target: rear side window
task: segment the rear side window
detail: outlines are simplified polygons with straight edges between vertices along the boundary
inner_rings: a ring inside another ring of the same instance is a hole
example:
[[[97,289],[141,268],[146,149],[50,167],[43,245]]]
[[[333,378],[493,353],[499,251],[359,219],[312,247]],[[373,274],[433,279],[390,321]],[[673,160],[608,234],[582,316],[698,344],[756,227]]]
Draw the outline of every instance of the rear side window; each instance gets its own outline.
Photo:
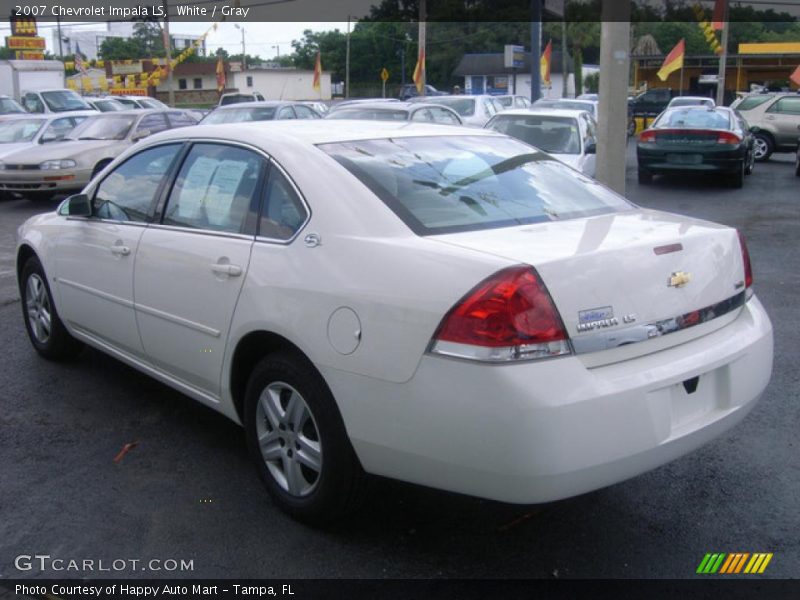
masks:
[[[131,157],[112,171],[98,186],[93,203],[93,214],[99,218],[122,221],[145,222],[157,191],[179,150],[181,144],[170,144],[145,150]]]
[[[531,223],[591,216],[632,209],[632,205],[606,188],[557,161],[515,140],[503,137],[473,136],[439,136],[433,137],[403,138],[324,144],[320,147],[363,183],[391,209],[415,234],[426,235],[488,229]]]
[[[745,111],[750,110],[763,104],[772,98],[772,96],[768,96],[750,96],[746,97],[739,103],[734,107],[740,111]]]
[[[178,111],[168,112],[167,114],[171,127],[175,128],[194,125],[197,121],[188,114],[183,112]]]
[[[260,220],[258,234],[263,237],[280,240],[289,240],[299,230],[307,219],[308,213],[299,196],[290,182],[277,167],[271,168]]]
[[[246,233],[248,213],[255,209],[255,200],[265,161],[261,156],[250,150],[219,144],[196,144],[190,151],[181,168],[166,205],[163,224],[230,233]]]

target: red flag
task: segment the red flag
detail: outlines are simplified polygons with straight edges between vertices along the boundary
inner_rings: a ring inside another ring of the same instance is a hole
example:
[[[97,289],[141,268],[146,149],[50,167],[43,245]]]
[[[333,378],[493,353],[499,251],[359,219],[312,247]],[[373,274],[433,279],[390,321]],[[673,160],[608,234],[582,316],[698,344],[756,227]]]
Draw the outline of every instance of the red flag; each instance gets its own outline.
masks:
[[[541,57],[540,61],[541,79],[546,85],[550,84],[551,65],[552,49],[552,40],[550,40],[547,45]]]
[[[666,81],[669,75],[673,72],[682,68],[683,68],[685,51],[685,40],[681,39],[671,51],[666,58],[661,68],[657,73],[657,75],[661,81]]]
[[[318,51],[316,58],[313,79],[312,83],[312,87],[316,92],[321,92],[321,75],[322,71],[321,62],[321,53]]]
[[[713,13],[712,22],[712,28],[715,30],[721,30],[724,24],[725,4],[728,0],[716,0]]]
[[[790,80],[795,83],[799,88],[800,86],[800,66],[798,66],[795,70],[790,76]]]
[[[226,83],[226,78],[223,59],[222,56],[220,56],[217,63],[216,70],[216,75],[217,89],[220,94],[224,91]]]

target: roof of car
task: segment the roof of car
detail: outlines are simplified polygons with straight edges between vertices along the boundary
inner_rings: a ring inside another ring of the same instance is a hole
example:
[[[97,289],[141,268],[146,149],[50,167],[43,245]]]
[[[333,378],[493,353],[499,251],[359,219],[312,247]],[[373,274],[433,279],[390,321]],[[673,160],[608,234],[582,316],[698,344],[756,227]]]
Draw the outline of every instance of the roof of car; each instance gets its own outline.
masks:
[[[527,109],[512,109],[501,112],[496,116],[552,116],[571,117],[576,118],[583,114],[592,114],[587,110],[552,108],[541,108],[534,107]]]
[[[342,119],[338,120],[280,120],[197,126],[170,130],[155,135],[147,139],[156,141],[178,138],[199,138],[208,137],[226,140],[250,142],[257,146],[260,140],[267,139],[284,142],[296,142],[309,145],[373,139],[433,136],[497,136],[496,132],[477,129],[458,128],[448,125],[441,125],[403,121],[371,121]]]
[[[229,110],[252,108],[263,107],[299,104],[299,102],[276,100],[265,100],[263,101],[258,101],[234,103],[235,104],[220,105],[214,108],[214,111]]]
[[[52,120],[72,116],[88,116],[86,117],[96,116],[102,114],[95,110],[84,110],[65,111],[54,113],[14,113],[3,115],[3,120],[14,119],[18,120],[23,119]]]
[[[388,111],[405,110],[415,110],[426,107],[430,107],[441,108],[441,105],[437,105],[435,101],[423,102],[405,102],[401,101],[395,102],[385,102],[378,101],[374,102],[364,102],[352,105],[342,106],[339,111],[370,109],[371,110],[384,110]]]

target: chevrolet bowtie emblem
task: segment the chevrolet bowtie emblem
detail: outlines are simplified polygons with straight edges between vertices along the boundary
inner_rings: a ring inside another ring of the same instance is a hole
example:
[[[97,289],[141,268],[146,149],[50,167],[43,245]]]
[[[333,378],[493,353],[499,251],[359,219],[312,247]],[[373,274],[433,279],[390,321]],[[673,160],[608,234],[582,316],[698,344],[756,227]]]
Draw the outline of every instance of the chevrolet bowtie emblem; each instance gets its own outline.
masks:
[[[670,277],[668,283],[668,287],[683,287],[691,281],[691,274],[687,272],[677,271],[679,272],[673,272]]]

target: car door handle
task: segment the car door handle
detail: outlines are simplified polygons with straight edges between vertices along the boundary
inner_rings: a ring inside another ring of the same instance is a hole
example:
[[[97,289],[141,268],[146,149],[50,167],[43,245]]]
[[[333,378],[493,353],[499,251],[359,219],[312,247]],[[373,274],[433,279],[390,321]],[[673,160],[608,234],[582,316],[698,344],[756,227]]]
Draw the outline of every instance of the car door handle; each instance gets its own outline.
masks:
[[[234,277],[240,276],[243,272],[241,267],[237,265],[231,264],[222,264],[217,263],[210,265],[212,272],[218,274],[222,274]]]
[[[130,248],[126,246],[122,245],[113,245],[110,249],[113,254],[119,256],[126,256],[130,254]]]

